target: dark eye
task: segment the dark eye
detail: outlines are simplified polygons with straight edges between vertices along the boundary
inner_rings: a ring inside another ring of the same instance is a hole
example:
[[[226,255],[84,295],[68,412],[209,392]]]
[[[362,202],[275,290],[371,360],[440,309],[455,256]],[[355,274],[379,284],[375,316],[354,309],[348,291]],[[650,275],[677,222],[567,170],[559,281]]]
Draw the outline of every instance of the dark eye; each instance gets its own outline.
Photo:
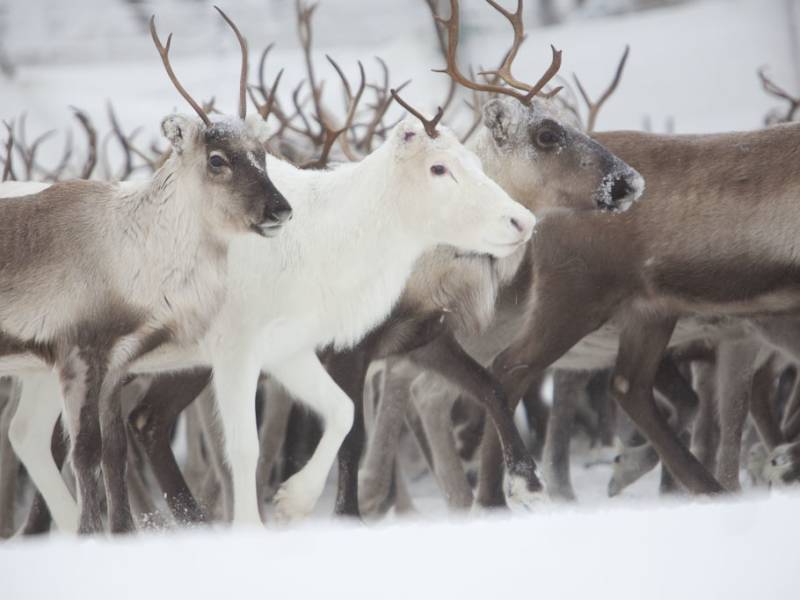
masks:
[[[536,141],[539,146],[546,147],[552,146],[558,143],[559,139],[558,134],[553,131],[549,129],[543,129],[537,133]]]
[[[430,170],[432,174],[439,176],[446,174],[447,170],[445,166],[440,164],[436,164],[436,165],[431,166]]]
[[[221,155],[215,154],[211,155],[208,161],[209,165],[213,168],[220,168],[226,165],[227,162]]]

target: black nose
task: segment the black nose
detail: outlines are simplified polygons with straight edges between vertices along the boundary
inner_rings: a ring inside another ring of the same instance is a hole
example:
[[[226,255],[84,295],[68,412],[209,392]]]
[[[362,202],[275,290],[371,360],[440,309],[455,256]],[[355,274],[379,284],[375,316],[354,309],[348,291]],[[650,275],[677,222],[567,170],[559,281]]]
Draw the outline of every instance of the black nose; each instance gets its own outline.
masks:
[[[265,217],[265,221],[277,223],[284,223],[292,218],[293,212],[287,202],[285,205],[271,210],[267,210]]]
[[[265,204],[264,215],[264,221],[279,224],[288,221],[292,216],[292,209],[289,203],[277,188],[269,180],[267,192],[267,200]]]
[[[618,176],[613,180],[610,191],[610,196],[612,203],[618,203],[635,191],[628,181],[627,177],[623,176]]]

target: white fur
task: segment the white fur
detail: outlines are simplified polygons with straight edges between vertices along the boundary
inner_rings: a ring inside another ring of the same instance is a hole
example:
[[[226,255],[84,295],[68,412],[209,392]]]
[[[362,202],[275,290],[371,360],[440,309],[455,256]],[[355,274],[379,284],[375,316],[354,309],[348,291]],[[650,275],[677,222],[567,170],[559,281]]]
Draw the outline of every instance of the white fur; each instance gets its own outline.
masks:
[[[325,372],[314,351],[332,343],[341,348],[353,344],[387,316],[402,291],[416,258],[437,244],[451,244],[466,251],[490,253],[500,257],[511,254],[530,238],[535,220],[530,212],[515,202],[482,172],[478,158],[461,146],[450,132],[443,129],[436,140],[429,139],[415,119],[402,122],[383,146],[360,162],[331,171],[301,171],[276,159],[270,159],[268,169],[272,180],[293,206],[294,218],[279,236],[269,239],[251,237],[234,240],[229,251],[228,299],[201,346],[190,352],[170,346],[142,359],[135,370],[211,363],[214,370],[214,383],[234,484],[234,522],[259,523],[255,480],[258,446],[253,399],[259,370],[267,371],[283,384],[289,392],[318,412],[326,423],[323,437],[307,466],[286,482],[278,497],[278,514],[287,519],[306,515],[315,505],[338,448],[352,423],[352,403]],[[449,173],[438,177],[429,170],[433,164],[444,164]]]

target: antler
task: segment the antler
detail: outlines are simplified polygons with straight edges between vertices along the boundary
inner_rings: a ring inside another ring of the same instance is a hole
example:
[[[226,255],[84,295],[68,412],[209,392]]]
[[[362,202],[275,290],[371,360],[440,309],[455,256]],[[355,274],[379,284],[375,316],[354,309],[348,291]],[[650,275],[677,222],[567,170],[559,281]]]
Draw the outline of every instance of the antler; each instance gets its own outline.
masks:
[[[514,89],[500,85],[490,84],[480,84],[464,76],[458,68],[456,58],[459,33],[459,9],[458,0],[450,0],[451,13],[449,19],[445,20],[440,17],[435,18],[447,29],[448,44],[446,56],[447,62],[447,67],[443,69],[434,69],[435,72],[446,73],[462,85],[473,90],[491,92],[508,95],[513,97],[525,104],[530,104],[533,99],[557,73],[561,65],[561,50],[557,51],[551,44],[552,56],[551,64],[539,80],[531,86],[514,78],[510,71],[513,61],[524,38],[521,19],[522,9],[522,0],[518,0],[517,9],[514,13],[505,10],[492,0],[486,0],[489,4],[504,15],[511,23],[514,29],[514,41],[501,66],[497,71],[485,73],[500,76],[506,83]],[[543,96],[550,97],[556,94],[561,88],[557,88]],[[515,90],[523,90],[524,94]]]
[[[179,82],[172,69],[168,56],[172,37],[171,32],[168,36],[166,46],[162,45],[155,28],[155,14],[150,19],[150,28],[151,36],[161,58],[166,71],[171,81],[178,91],[191,106],[195,111],[206,126],[211,126],[211,121],[205,112],[201,107],[191,96]]]
[[[603,105],[617,88],[629,54],[630,47],[627,44],[617,67],[615,75],[611,83],[596,102],[591,101],[577,76],[573,74],[574,81],[588,109],[587,124],[587,132],[593,132],[598,114]]]
[[[75,107],[71,107],[74,112],[74,116],[78,120],[85,132],[87,137],[88,154],[80,176],[81,179],[89,179],[97,163],[97,133],[87,114]]]
[[[243,120],[246,116],[248,66],[248,46],[247,42],[236,25],[216,4],[214,7],[234,32],[240,45],[242,57],[240,80],[239,109],[239,117]]]
[[[263,105],[259,105],[251,90],[247,90],[251,92],[251,99],[262,119],[266,120],[276,107],[277,98],[276,94],[278,86],[284,72],[283,67],[279,72],[268,91],[265,84],[264,73],[264,67],[268,54],[275,45],[270,43],[262,53],[259,65],[259,84],[258,88],[265,101]],[[276,109],[276,116],[282,118],[282,111]]]
[[[7,131],[8,138],[5,147],[6,154],[4,167],[1,181],[5,182],[10,178],[16,181],[16,177],[13,171],[12,164],[12,151],[14,143],[14,123],[12,119],[10,124],[4,120],[3,123]]]
[[[392,98],[410,113],[421,121],[428,136],[432,138],[438,137],[438,132],[436,131],[436,127],[443,116],[444,112],[441,106],[437,108],[437,113],[433,119],[427,119],[419,112],[401,98],[395,89],[391,89],[390,91]]]
[[[781,119],[784,122],[789,122],[793,120],[795,114],[800,107],[800,97],[795,97],[768,78],[764,66],[757,71],[757,72],[763,88],[766,93],[786,101],[789,103],[789,108],[785,117]]]
[[[358,61],[360,76],[360,83],[356,93],[352,96],[352,91],[340,67],[331,57],[325,56],[340,76],[349,99],[348,111],[342,127],[335,129],[329,124],[321,114],[314,115],[321,126],[324,135],[320,157],[304,164],[300,168],[321,168],[327,165],[330,153],[335,142],[339,139],[341,134],[350,129],[360,100],[366,87],[366,77],[362,62]],[[355,158],[350,151],[349,146],[345,143],[342,148],[346,155],[350,152],[348,158],[352,160]]]

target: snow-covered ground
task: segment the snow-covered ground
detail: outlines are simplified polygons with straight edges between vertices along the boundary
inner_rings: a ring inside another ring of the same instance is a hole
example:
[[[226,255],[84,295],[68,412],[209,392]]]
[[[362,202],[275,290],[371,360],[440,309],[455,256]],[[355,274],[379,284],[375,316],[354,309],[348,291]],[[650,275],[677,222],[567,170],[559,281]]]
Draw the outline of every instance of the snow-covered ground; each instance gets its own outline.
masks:
[[[507,597],[653,600],[660,599],[796,599],[800,573],[800,559],[796,550],[800,527],[797,494],[729,501],[625,505],[600,509],[543,506],[536,514],[462,519],[415,520],[375,526],[313,521],[290,530],[224,530],[140,535],[132,538],[78,540],[59,537],[31,542],[11,542],[0,546],[0,581],[5,599],[122,599],[367,598],[499,598]]]
[[[800,538],[800,496],[749,493],[737,501],[657,500],[655,471],[618,499],[605,498],[609,466],[585,469],[579,456],[572,467],[580,503],[573,506],[544,505],[534,513],[505,516],[474,515],[465,519],[448,518],[430,476],[410,482],[421,517],[365,526],[331,522],[332,490],[328,490],[312,522],[287,530],[203,530],[180,533],[149,533],[127,538],[78,540],[57,536],[35,540],[16,540],[0,545],[0,598],[125,598],[372,597],[376,598],[514,596],[545,598],[777,598],[795,598],[800,580],[800,555],[791,549]],[[646,114],[657,131],[672,117],[678,133],[757,128],[774,101],[762,93],[754,72],[766,64],[774,78],[792,90],[798,87],[789,7],[794,3],[781,0],[713,0],[613,19],[582,21],[533,32],[517,61],[516,74],[534,79],[547,64],[549,42],[564,50],[563,75],[577,71],[591,94],[606,86],[625,43],[631,44],[631,56],[620,88],[600,116],[600,129],[640,128]],[[69,104],[86,109],[103,127],[104,102],[111,99],[126,130],[141,125],[154,137],[161,117],[175,108],[187,111],[168,81],[143,28],[121,22],[109,29],[129,51],[96,48],[91,60],[25,60],[13,80],[0,80],[0,119],[29,113],[29,139],[49,128],[65,129],[71,118]],[[326,69],[323,53],[333,54],[351,75],[360,57],[377,77],[372,55],[380,55],[391,65],[394,82],[414,78],[406,98],[431,107],[444,94],[446,79],[427,70],[441,64],[430,38],[425,38],[427,13],[421,1],[416,15],[408,15],[409,34],[374,37],[374,22],[383,22],[370,12],[348,35],[320,35],[318,69]],[[176,30],[174,69],[197,98],[217,97],[219,107],[233,111],[239,61],[235,43],[223,28],[205,49],[191,37],[191,26],[166,9],[158,21],[163,34]],[[462,53],[463,61],[493,65],[509,40],[501,18],[491,14],[471,23]],[[286,66],[285,91],[303,75],[296,45],[282,39],[270,62],[269,73]],[[337,10],[343,0],[324,0],[317,16],[317,29],[336,27],[351,13]],[[269,32],[293,27],[290,10],[284,10],[285,20],[265,26],[262,38],[248,21],[247,32],[254,50],[272,41]],[[1,44],[21,43],[19,55],[28,58],[36,48],[17,30]],[[6,0],[8,12],[19,14],[25,0]],[[48,18],[70,19],[70,10],[56,10]],[[49,144],[51,161],[60,153],[60,143]],[[73,35],[72,53],[80,46],[80,31]],[[376,14],[390,3],[373,2]],[[43,0],[27,0],[41,9]],[[242,4],[252,11],[256,1]]]

